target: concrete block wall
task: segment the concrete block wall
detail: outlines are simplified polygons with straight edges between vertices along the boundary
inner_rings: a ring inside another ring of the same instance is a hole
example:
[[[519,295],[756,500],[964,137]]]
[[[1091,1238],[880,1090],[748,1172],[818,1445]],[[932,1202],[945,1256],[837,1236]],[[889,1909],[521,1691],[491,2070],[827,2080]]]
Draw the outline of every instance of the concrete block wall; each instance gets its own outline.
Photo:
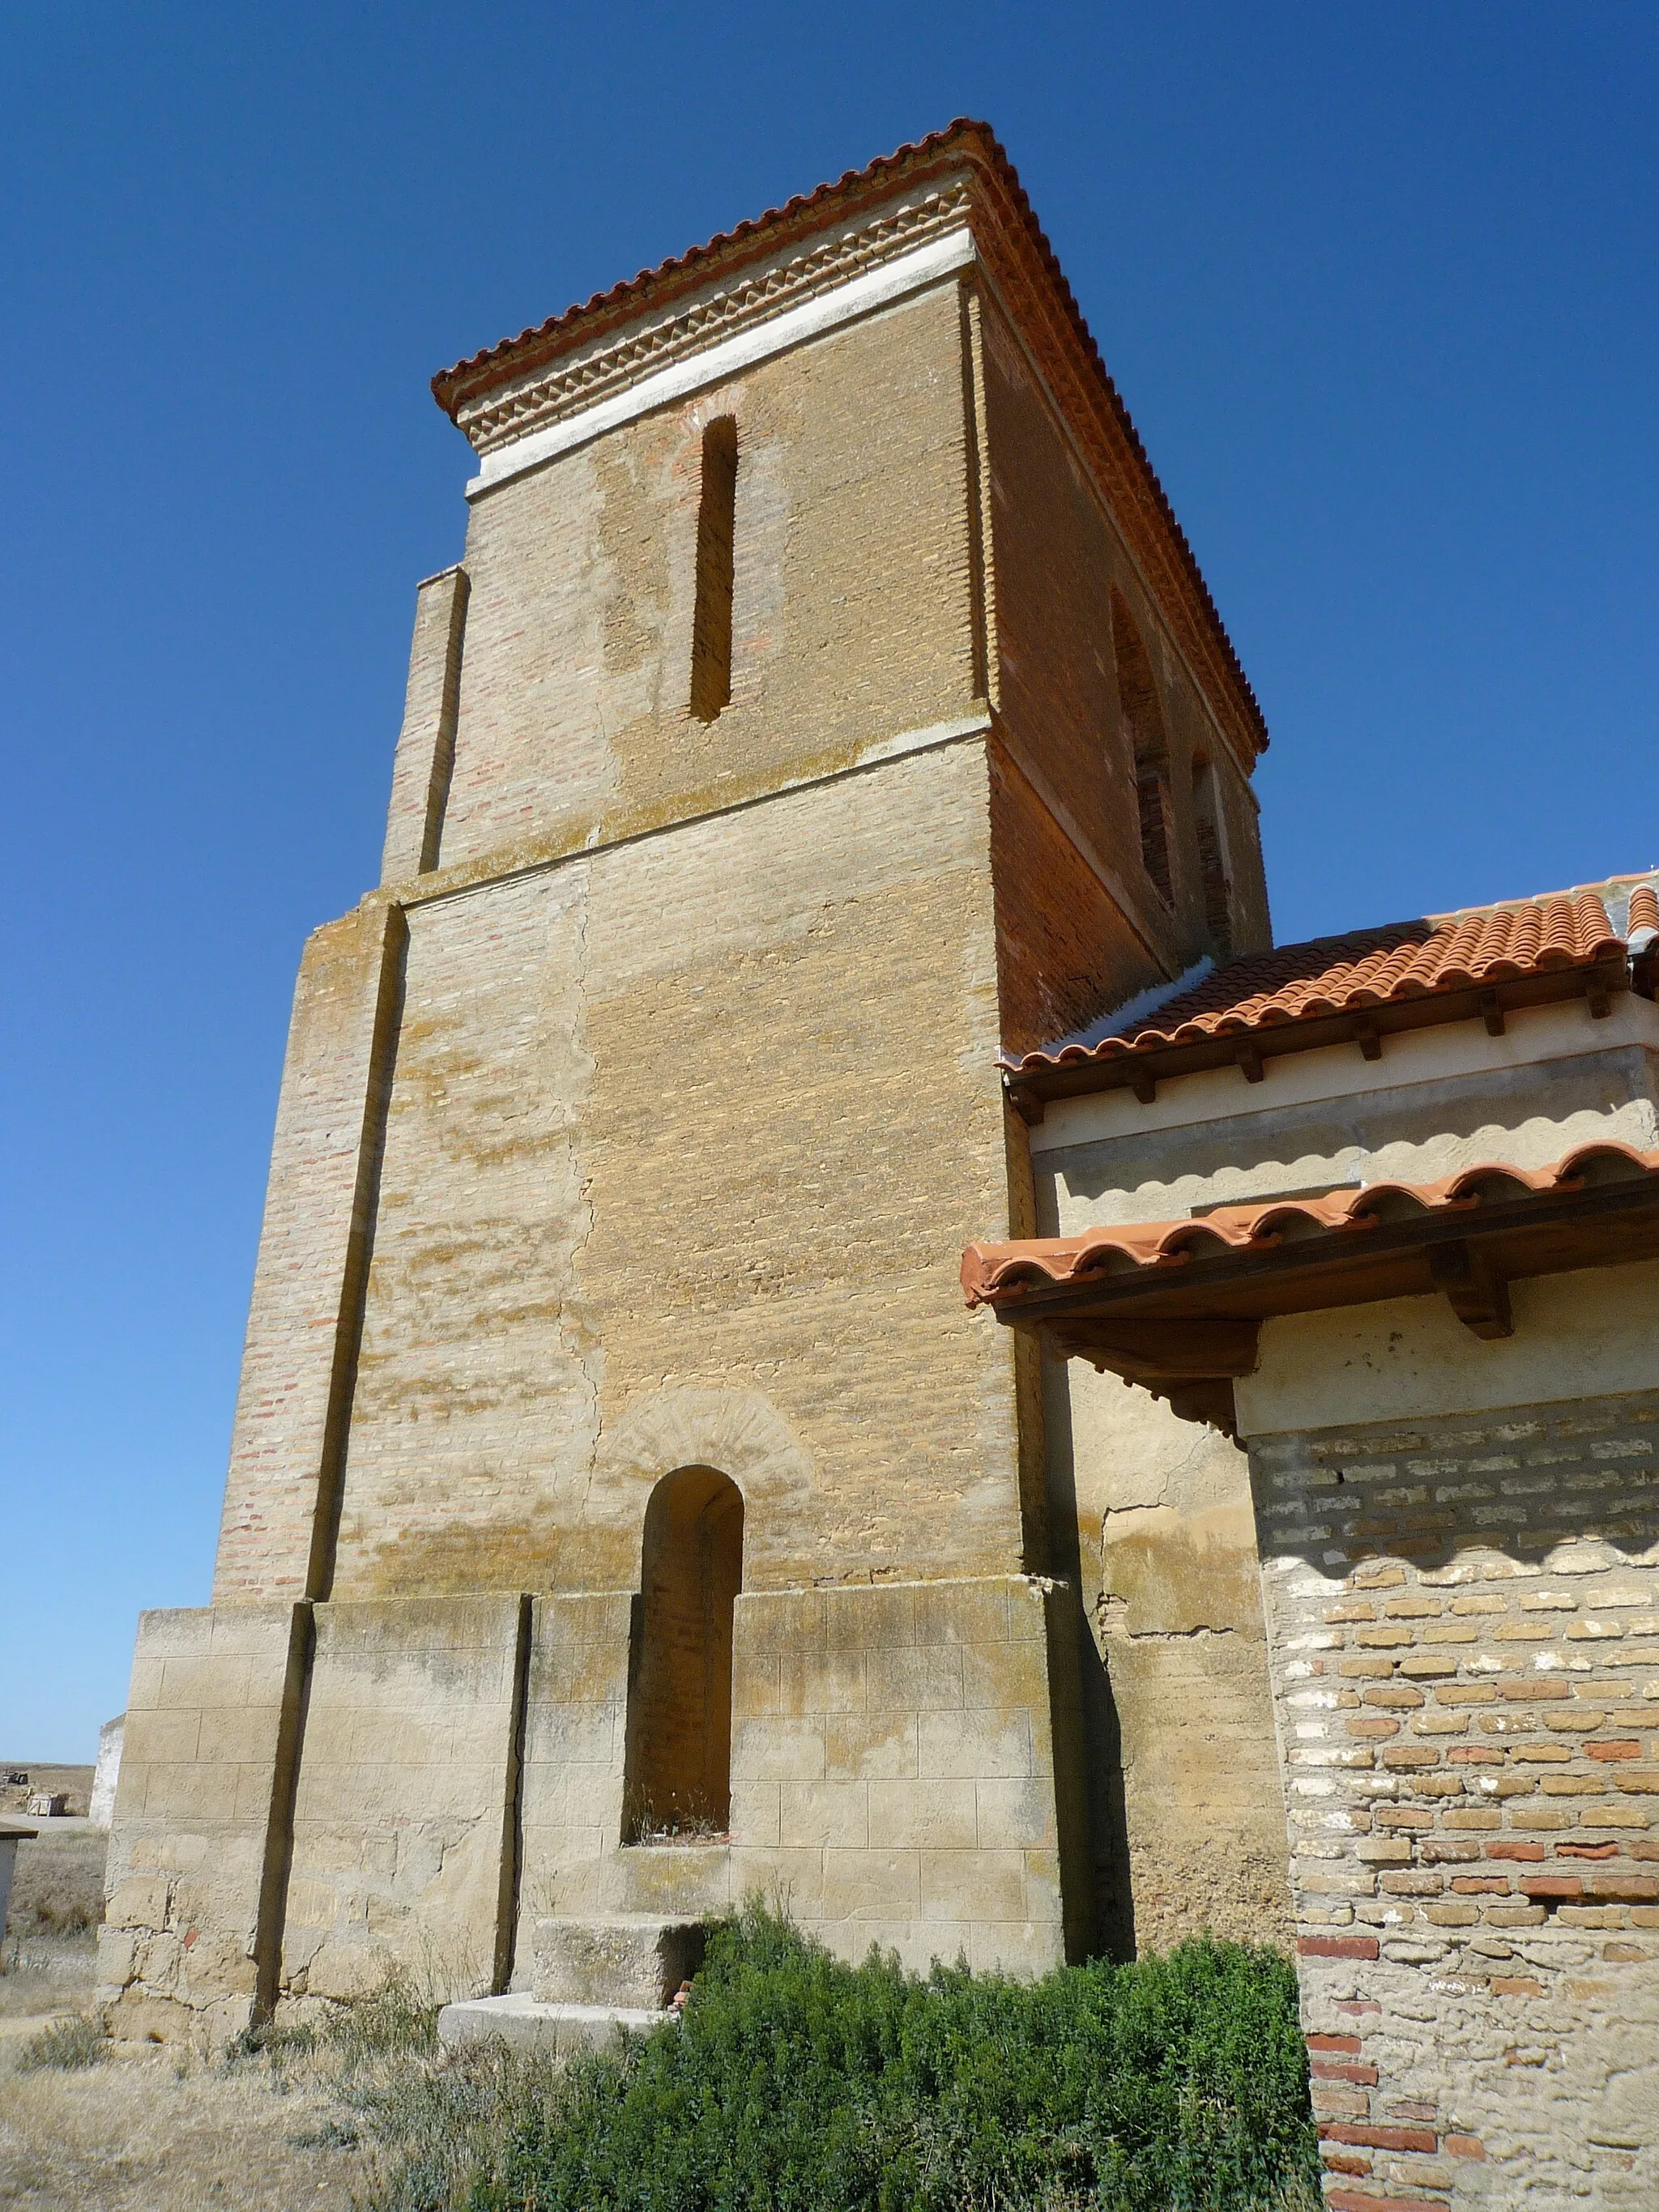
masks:
[[[1659,2199],[1659,1390],[1254,1438],[1251,1444],[1279,1730],[1288,1785],[1297,1942],[1331,2205],[1339,2212],[1401,2212],[1432,2205],[1646,2207]]]
[[[309,1626],[308,1607],[271,1603],[144,1613],[139,1624],[107,1869],[106,1919],[99,1937],[99,2002],[111,2008],[113,2032],[129,2040],[225,2039],[240,2031],[274,1990],[286,1835]]]

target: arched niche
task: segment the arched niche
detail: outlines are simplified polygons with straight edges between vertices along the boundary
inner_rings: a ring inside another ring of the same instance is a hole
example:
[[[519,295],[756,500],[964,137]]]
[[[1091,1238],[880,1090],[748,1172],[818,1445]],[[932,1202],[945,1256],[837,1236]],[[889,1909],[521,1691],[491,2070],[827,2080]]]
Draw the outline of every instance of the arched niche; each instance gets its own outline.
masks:
[[[729,1823],[733,1614],[743,1577],[744,1500],[730,1477],[709,1467],[679,1468],[654,1486],[645,1515],[641,1592],[630,1673],[623,1814],[623,1843],[724,1834]]]

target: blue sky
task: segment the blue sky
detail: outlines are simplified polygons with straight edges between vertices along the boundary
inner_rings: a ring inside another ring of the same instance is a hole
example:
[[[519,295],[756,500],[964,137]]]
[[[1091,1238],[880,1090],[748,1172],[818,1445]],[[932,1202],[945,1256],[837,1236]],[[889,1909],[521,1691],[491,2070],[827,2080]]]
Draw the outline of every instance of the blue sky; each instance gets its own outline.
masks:
[[[0,428],[0,720],[7,801],[0,1380],[0,1756],[91,1758],[98,1721],[121,1706],[137,1608],[205,1601],[289,999],[302,938],[374,880],[416,580],[459,555],[468,453],[426,391],[440,366],[963,112],[988,116],[1010,149],[1195,548],[1274,732],[1259,782],[1280,938],[1589,879],[1659,861],[1652,757],[1659,678],[1654,362],[1659,360],[1659,18],[1649,6],[1246,5],[765,8],[284,6],[63,4],[0,13],[0,328],[11,397]]]

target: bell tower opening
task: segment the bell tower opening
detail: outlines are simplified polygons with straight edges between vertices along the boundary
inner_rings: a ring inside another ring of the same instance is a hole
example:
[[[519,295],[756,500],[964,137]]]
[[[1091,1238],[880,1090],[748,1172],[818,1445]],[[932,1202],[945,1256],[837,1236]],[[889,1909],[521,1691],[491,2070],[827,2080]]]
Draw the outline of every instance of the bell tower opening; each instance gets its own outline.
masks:
[[[623,1841],[635,1843],[724,1833],[729,1823],[734,1601],[742,1586],[744,1508],[741,1492],[730,1479],[711,1468],[694,1467],[675,1470],[655,1486],[646,1514],[637,1639],[630,1672]]]

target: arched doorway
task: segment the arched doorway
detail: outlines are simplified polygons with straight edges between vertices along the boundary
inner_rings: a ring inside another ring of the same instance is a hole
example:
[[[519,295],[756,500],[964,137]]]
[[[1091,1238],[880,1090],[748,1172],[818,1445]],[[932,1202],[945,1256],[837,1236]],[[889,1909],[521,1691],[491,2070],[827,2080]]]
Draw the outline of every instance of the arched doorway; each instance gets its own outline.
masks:
[[[742,1582],[744,1505],[741,1493],[731,1479],[710,1468],[678,1468],[655,1486],[646,1513],[637,1640],[630,1678],[624,1800],[623,1842],[724,1833],[729,1820],[733,1612]]]

